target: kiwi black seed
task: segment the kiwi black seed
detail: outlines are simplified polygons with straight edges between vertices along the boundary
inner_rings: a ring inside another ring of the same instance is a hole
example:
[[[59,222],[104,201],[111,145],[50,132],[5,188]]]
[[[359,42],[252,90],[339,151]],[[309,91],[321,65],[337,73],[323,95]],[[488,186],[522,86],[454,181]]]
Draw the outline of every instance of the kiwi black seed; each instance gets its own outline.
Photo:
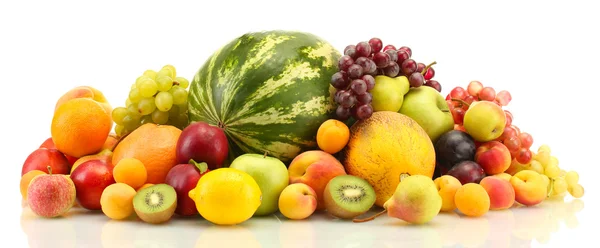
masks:
[[[335,217],[343,219],[351,219],[364,213],[371,209],[375,202],[376,196],[374,189],[367,181],[359,177],[348,175],[339,175],[330,180],[325,188],[323,198],[328,213]]]
[[[167,184],[157,184],[146,188],[145,188],[136,193],[133,200],[134,209],[138,217],[145,222],[154,224],[158,224],[166,222],[171,219],[175,211],[177,204],[177,197],[175,189],[171,186]]]

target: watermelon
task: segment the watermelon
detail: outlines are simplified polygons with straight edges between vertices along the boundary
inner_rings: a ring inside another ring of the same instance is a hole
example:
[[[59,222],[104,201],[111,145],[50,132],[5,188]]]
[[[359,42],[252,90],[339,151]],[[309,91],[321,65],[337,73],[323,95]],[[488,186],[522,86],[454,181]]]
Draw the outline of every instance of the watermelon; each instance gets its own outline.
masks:
[[[335,89],[330,86],[331,77],[337,70],[337,62],[341,55],[330,43],[313,34],[295,31],[274,30],[270,31],[247,33],[233,40],[213,53],[196,74],[190,84],[188,99],[190,123],[200,121],[221,127],[228,137],[230,160],[244,153],[264,153],[277,158],[287,164],[300,153],[308,150],[317,149],[316,134],[321,123],[334,116],[335,110],[334,97]]]

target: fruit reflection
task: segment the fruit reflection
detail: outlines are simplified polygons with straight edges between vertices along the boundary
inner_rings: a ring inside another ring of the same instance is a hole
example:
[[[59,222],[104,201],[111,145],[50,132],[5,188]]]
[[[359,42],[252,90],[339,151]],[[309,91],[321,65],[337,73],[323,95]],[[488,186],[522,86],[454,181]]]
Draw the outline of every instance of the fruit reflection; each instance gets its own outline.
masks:
[[[240,247],[249,248],[262,247],[257,239],[250,229],[240,225],[232,226],[218,226],[214,225],[202,230],[200,234],[197,239],[195,246],[196,248],[213,247]]]

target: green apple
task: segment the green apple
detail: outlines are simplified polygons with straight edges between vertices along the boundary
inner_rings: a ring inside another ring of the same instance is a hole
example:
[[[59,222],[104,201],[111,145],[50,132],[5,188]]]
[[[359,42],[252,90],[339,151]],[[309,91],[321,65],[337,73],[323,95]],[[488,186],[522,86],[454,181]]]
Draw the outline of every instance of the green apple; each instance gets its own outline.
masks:
[[[278,211],[278,205],[279,197],[284,188],[289,185],[289,174],[286,165],[279,159],[265,155],[249,153],[238,156],[238,157],[233,160],[229,167],[241,170],[253,177],[259,186],[262,194],[262,202],[254,215],[259,216],[269,215]]]
[[[474,140],[481,142],[485,142],[493,140],[501,136],[504,130],[506,123],[506,116],[502,108],[494,102],[486,101],[477,101],[470,105],[464,116],[463,125],[467,133],[472,136]]]
[[[426,132],[434,144],[440,136],[445,133],[454,129],[454,120],[445,99],[438,91],[431,87],[425,86],[420,86],[422,87],[411,88],[408,93],[404,96],[404,102],[399,112],[415,120]]]
[[[374,112],[381,111],[389,111],[398,112],[403,104],[404,96],[409,90],[410,86],[408,79],[404,76],[393,78],[387,76],[381,75],[375,76],[375,86],[370,92],[372,95],[372,103],[371,103]]]

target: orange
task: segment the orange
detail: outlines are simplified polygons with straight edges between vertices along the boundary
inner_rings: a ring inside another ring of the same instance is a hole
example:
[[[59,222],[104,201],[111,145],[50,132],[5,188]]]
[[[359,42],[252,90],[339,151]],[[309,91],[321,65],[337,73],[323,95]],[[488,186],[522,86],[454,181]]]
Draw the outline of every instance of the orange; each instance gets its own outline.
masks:
[[[121,160],[125,158],[135,158],[142,162],[146,168],[147,176],[146,183],[159,184],[164,183],[167,174],[171,168],[177,164],[176,153],[176,148],[177,142],[182,131],[174,126],[168,125],[159,125],[151,123],[146,123],[136,129],[124,138],[116,147],[113,152],[112,162],[115,166]]]
[[[376,193],[376,205],[381,207],[394,193],[401,178],[413,175],[423,175],[431,178],[434,172],[436,160],[434,146],[428,135],[418,123],[409,117],[396,112],[386,111],[374,112],[370,118],[356,123],[351,127],[349,141],[343,152],[342,161],[347,173],[364,179],[372,185]]]
[[[99,152],[107,139],[112,126],[112,120],[111,113],[107,113],[105,109],[100,103],[88,98],[77,98],[68,101],[60,105],[56,110],[54,114],[51,126],[51,133],[52,139],[57,149],[67,155],[75,157],[80,157]]]

